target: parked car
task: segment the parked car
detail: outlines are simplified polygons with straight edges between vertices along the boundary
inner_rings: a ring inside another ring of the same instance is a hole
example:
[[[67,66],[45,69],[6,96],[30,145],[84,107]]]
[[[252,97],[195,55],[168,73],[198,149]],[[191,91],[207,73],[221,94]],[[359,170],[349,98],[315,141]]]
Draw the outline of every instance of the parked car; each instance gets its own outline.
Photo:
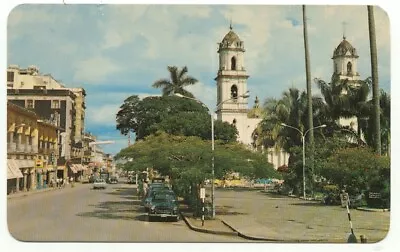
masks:
[[[106,183],[104,179],[96,179],[93,184],[93,189],[106,189],[107,184]]]
[[[175,194],[172,190],[168,189],[160,188],[153,188],[153,190],[149,190],[144,199],[142,203],[145,209],[145,212],[149,212],[150,206],[151,208],[152,201],[155,195],[159,193],[160,194],[167,194],[171,196],[171,200],[177,202],[177,198]]]
[[[166,218],[171,217],[175,219],[176,222],[180,219],[179,208],[176,200],[174,200],[174,197],[167,193],[163,193],[159,192],[154,195],[152,199],[151,204],[148,215],[149,221],[156,217]]]

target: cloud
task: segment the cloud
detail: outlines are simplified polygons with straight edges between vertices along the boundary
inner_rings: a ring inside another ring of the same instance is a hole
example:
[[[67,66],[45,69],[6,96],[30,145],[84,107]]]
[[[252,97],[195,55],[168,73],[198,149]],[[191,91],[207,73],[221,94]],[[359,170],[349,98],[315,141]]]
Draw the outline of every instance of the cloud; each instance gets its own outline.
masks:
[[[103,106],[95,107],[88,107],[86,111],[86,115],[87,119],[86,120],[89,124],[93,125],[93,124],[109,126],[111,125],[115,125],[116,121],[115,123],[116,113],[118,112],[120,104],[108,104]]]
[[[110,75],[124,70],[123,66],[119,65],[111,60],[111,59],[100,56],[95,56],[95,57],[83,60],[76,63],[74,76],[74,80],[77,81],[91,83],[100,83],[107,79],[108,76]]]
[[[187,89],[212,109],[216,103],[216,83],[214,79],[218,70],[217,44],[229,31],[230,19],[233,24],[233,29],[244,42],[245,50],[245,66],[250,76],[248,80],[248,88],[251,92],[250,104],[257,94],[262,103],[268,97],[280,97],[283,91],[292,86],[305,90],[305,77],[302,9],[300,5],[158,5],[58,5],[19,5],[9,14],[7,35],[8,55],[8,64],[17,64],[24,68],[34,63],[45,73],[50,73],[57,79],[61,79],[67,87],[82,86],[87,92],[87,116],[86,123],[90,129],[102,129],[115,125],[115,114],[124,99],[136,93],[142,98],[151,95],[160,94],[161,90],[154,89],[150,86],[157,79],[170,77],[166,68],[170,64],[180,67],[187,66],[189,70],[188,74],[198,79],[199,83]],[[358,69],[362,79],[370,76],[370,65],[367,11],[366,6],[354,6],[316,5],[307,7],[308,27],[311,70],[312,78],[319,77],[329,82],[331,75],[333,50],[341,42],[343,33],[342,22],[346,22],[346,38],[359,52]],[[375,8],[375,19],[377,36],[379,75],[382,86],[390,91],[391,70],[390,55],[391,49],[389,20],[387,14],[381,8]],[[318,91],[313,83],[313,93]]]

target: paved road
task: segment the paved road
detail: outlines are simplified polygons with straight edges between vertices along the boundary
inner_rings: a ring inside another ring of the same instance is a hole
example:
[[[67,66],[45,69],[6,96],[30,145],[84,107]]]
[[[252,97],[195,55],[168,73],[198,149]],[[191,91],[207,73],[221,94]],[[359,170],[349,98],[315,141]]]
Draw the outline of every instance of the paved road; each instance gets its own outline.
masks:
[[[201,233],[190,230],[182,220],[178,222],[148,222],[134,194],[136,190],[134,185],[123,184],[111,185],[105,190],[92,190],[90,184],[80,184],[72,188],[67,188],[29,195],[25,197],[8,199],[7,204],[7,215],[9,232],[15,239],[23,241],[67,241],[74,242],[83,241],[104,242],[108,241],[113,242],[240,242],[247,241],[239,237],[232,237]]]

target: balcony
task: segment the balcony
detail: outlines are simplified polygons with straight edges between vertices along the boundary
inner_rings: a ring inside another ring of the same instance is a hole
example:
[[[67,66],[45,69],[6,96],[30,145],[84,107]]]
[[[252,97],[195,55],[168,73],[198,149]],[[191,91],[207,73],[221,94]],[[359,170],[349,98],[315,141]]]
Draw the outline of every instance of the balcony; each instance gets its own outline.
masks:
[[[16,151],[16,143],[7,143],[7,152],[11,152],[9,153],[14,152]]]
[[[32,153],[32,146],[30,145],[25,145],[25,152],[28,153]]]

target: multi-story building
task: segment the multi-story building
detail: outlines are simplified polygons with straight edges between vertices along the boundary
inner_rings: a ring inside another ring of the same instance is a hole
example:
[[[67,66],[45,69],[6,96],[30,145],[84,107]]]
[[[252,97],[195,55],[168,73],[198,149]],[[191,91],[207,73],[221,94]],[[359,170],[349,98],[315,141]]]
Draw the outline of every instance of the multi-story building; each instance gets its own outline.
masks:
[[[22,69],[15,65],[10,65],[7,70],[7,100],[10,102],[33,111],[42,118],[51,122],[55,122],[60,130],[58,140],[61,146],[57,154],[59,158],[59,165],[80,164],[83,154],[83,146],[82,137],[84,129],[85,105],[85,98],[86,94],[84,88],[67,88],[48,74],[40,74],[37,67],[31,66],[26,69]],[[73,167],[69,173],[75,174],[82,170],[82,166]]]
[[[50,181],[56,178],[57,174],[57,161],[58,144],[57,140],[58,130],[57,126],[40,118],[36,113],[30,110],[8,102],[7,107],[7,166],[8,170],[7,185],[7,193],[39,189],[47,187]],[[65,168],[58,172],[58,177],[64,178]]]

